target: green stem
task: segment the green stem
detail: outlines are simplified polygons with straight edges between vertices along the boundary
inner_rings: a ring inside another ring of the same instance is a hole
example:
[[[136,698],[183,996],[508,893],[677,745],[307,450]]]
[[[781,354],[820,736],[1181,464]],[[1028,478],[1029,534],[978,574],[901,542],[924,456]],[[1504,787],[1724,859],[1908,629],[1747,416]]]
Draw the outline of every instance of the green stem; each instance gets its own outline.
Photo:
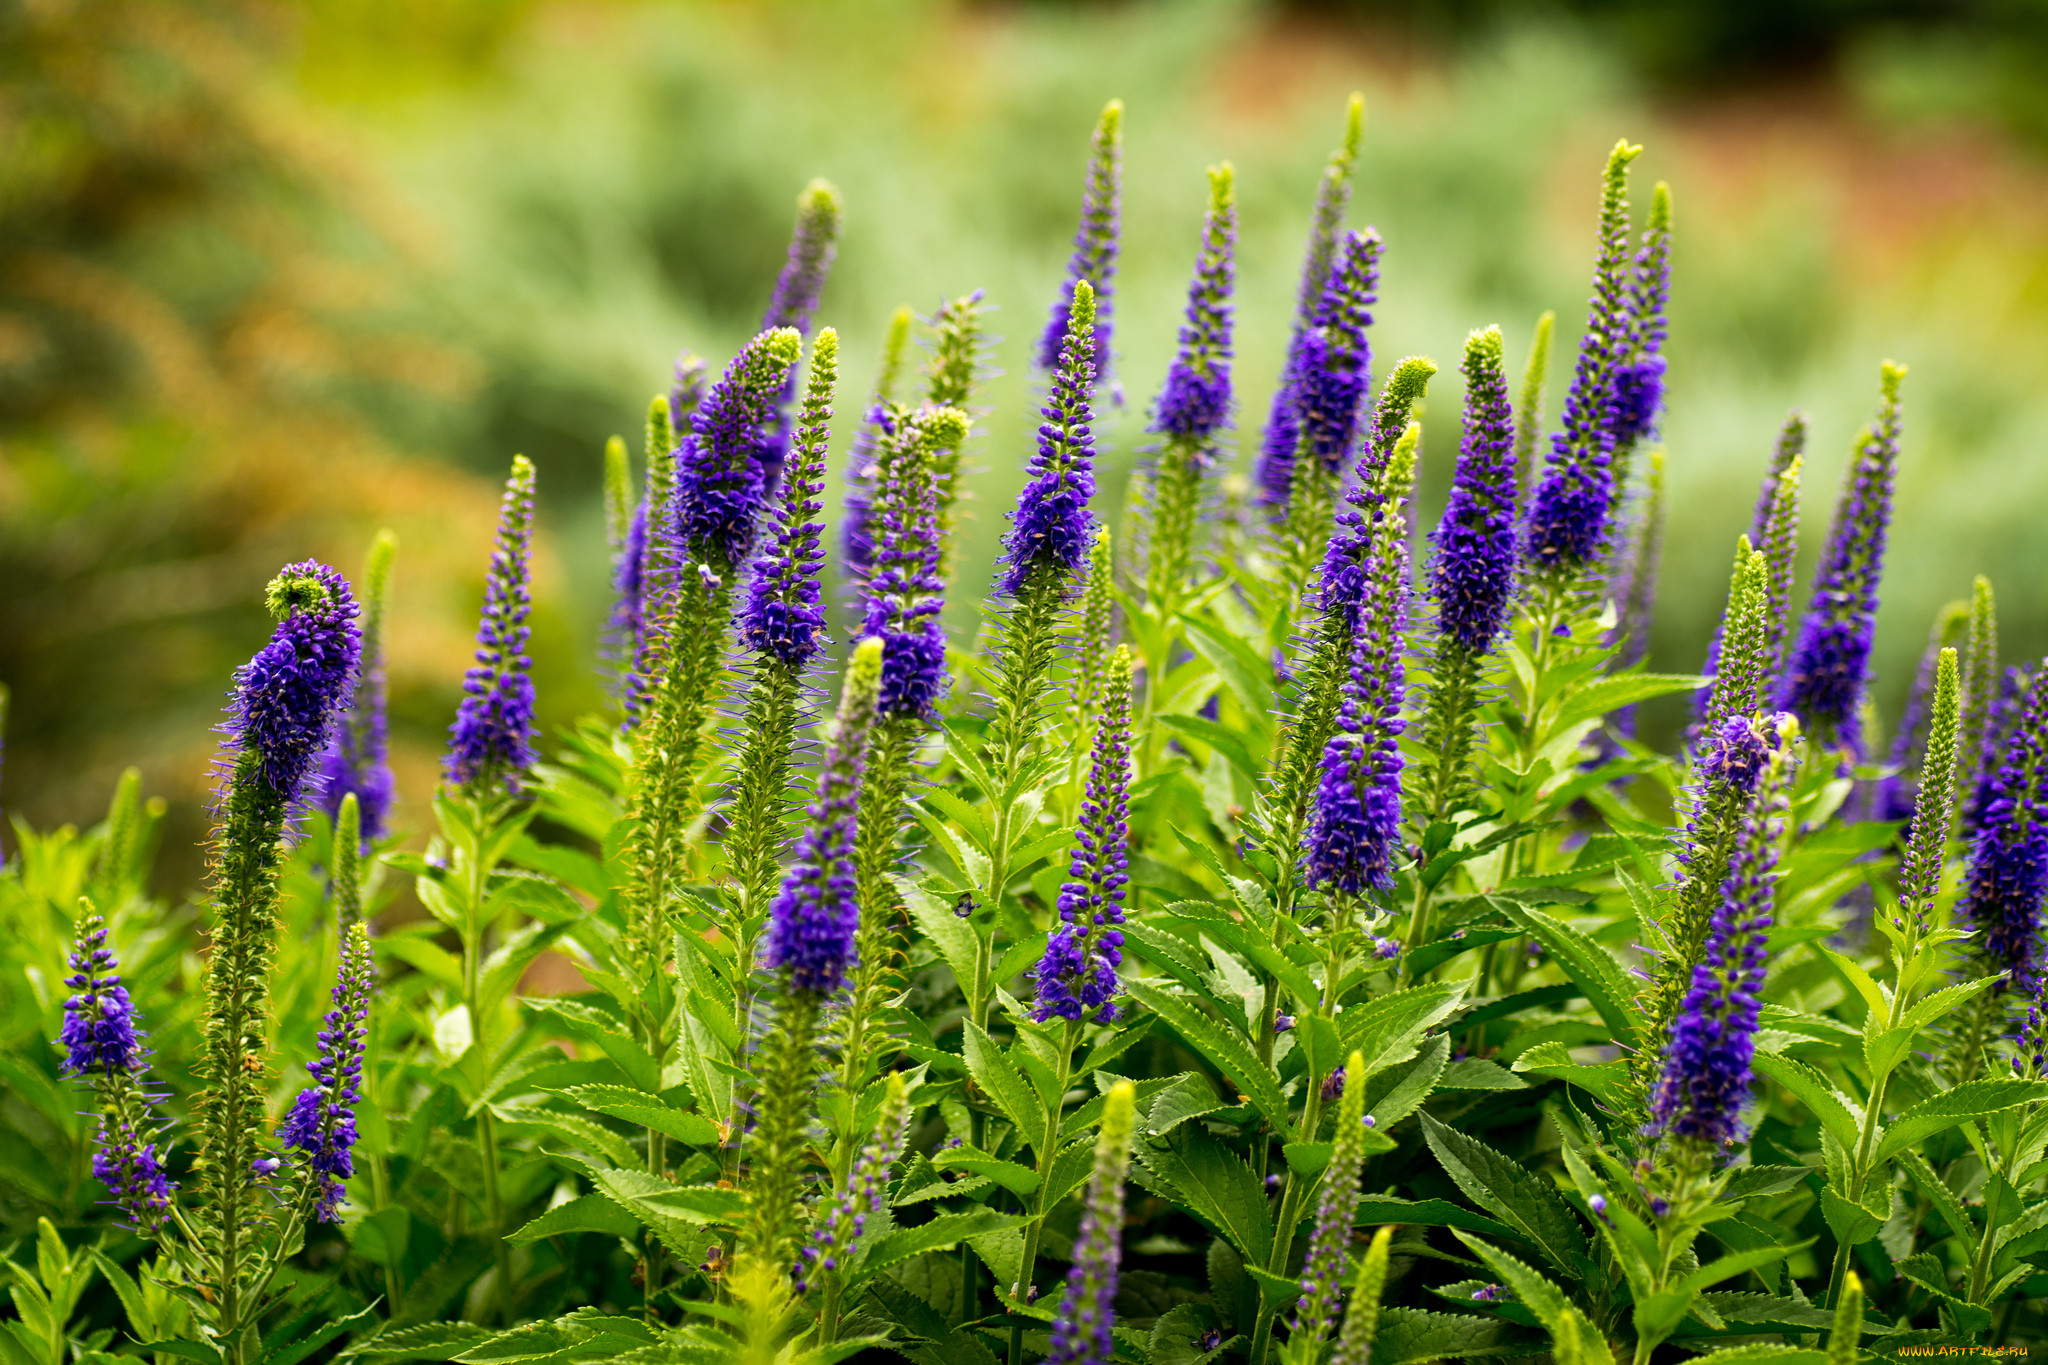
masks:
[[[1054,1099],[1048,1107],[1046,1128],[1037,1150],[1037,1171],[1039,1183],[1035,1193],[1031,1220],[1026,1225],[1018,1282],[1012,1288],[1013,1295],[1022,1301],[1031,1294],[1045,1220],[1049,1212],[1046,1200],[1058,1153],[1064,1118],[1064,1096],[1071,1079],[1072,1053],[1078,1042],[1081,1029],[1079,1022],[1070,1021],[1066,1024],[1055,1075]],[[1009,1346],[1009,1365],[1023,1365],[1023,1323],[1019,1322],[1012,1325]]]
[[[465,999],[472,1027],[472,1047],[488,1068],[489,1050],[486,1003],[482,991],[484,940],[488,927],[483,918],[490,869],[485,862],[484,850],[494,823],[494,812],[480,796],[472,795],[467,803],[474,843],[466,850],[468,907],[463,939]],[[504,1212],[499,1182],[498,1144],[494,1117],[487,1103],[477,1113],[477,1135],[482,1168],[486,1227],[492,1239],[496,1279],[492,1299],[495,1312],[509,1319],[512,1300],[512,1270],[509,1244],[504,1241]]]
[[[1989,1286],[1989,1275],[1999,1227],[1998,1210],[2000,1204],[1995,1187],[1987,1184],[1985,1204],[1985,1224],[1978,1248],[1972,1262],[1968,1301],[1981,1306]],[[2008,1141],[2000,1144],[2000,1153],[1996,1167],[1999,1183],[2009,1185],[2015,1143]],[[1987,1142],[1992,1138],[1989,1123],[1982,1128]]]

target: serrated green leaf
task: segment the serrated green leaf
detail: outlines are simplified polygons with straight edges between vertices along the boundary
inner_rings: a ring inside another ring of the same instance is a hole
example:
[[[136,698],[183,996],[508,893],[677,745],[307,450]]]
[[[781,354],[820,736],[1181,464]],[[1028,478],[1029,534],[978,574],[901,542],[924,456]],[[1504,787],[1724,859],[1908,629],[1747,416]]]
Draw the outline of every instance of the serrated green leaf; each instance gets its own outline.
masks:
[[[1449,1175],[1466,1195],[1537,1247],[1560,1269],[1571,1270],[1586,1251],[1585,1237],[1581,1225],[1550,1184],[1540,1180],[1513,1161],[1484,1144],[1441,1123],[1425,1112],[1420,1117],[1426,1140]]]
[[[523,1245],[552,1236],[580,1233],[601,1233],[630,1239],[638,1230],[640,1222],[613,1198],[600,1194],[586,1194],[549,1210],[506,1236],[506,1240],[515,1245]]]
[[[1969,1119],[2048,1099],[2048,1080],[2005,1078],[1974,1080],[1932,1096],[1911,1107],[1885,1126],[1872,1160],[1882,1163],[1901,1151],[1918,1146],[1929,1137]]]
[[[1629,976],[1611,953],[1579,931],[1551,916],[1503,901],[1504,914],[1538,940],[1585,995],[1618,1044],[1628,1049],[1638,1045],[1641,1025]]]
[[[722,1140],[718,1127],[701,1115],[669,1105],[659,1097],[624,1087],[605,1085],[581,1085],[558,1092],[588,1110],[636,1124],[693,1146],[715,1146]]]
[[[1128,992],[1221,1071],[1265,1117],[1284,1142],[1293,1135],[1286,1101],[1272,1070],[1260,1062],[1243,1035],[1215,1021],[1185,999],[1145,982],[1132,982]]]

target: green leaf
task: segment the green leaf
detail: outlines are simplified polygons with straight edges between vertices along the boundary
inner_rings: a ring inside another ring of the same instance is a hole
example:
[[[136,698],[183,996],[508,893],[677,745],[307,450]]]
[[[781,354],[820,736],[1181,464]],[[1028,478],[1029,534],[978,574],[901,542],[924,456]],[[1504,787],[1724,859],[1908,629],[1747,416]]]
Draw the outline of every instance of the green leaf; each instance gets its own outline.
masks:
[[[1441,1123],[1425,1112],[1419,1116],[1429,1145],[1448,1174],[1466,1195],[1535,1245],[1560,1269],[1572,1269],[1586,1250],[1583,1228],[1552,1186],[1540,1180],[1513,1161],[1480,1142]]]
[[[603,1194],[586,1194],[551,1209],[507,1235],[505,1240],[515,1245],[523,1245],[552,1236],[596,1232],[629,1239],[639,1230],[639,1221],[615,1200]]]
[[[1017,1130],[1025,1142],[1035,1145],[1043,1141],[1047,1118],[1044,1104],[1010,1059],[980,1026],[969,1020],[965,1022],[965,1056],[969,1072],[975,1083]]]
[[[1601,717],[1623,707],[1660,696],[1695,691],[1709,684],[1710,679],[1700,676],[1646,673],[1626,673],[1598,679],[1575,688],[1551,725],[1554,731],[1560,731],[1586,720]]]
[[[1260,1062],[1243,1035],[1216,1022],[1184,998],[1145,982],[1132,982],[1128,993],[1155,1014],[1230,1079],[1285,1141],[1293,1135],[1286,1100],[1272,1071]]]
[[[1721,1349],[1695,1358],[1699,1365],[1777,1365],[1829,1365],[1829,1356],[1825,1350],[1768,1343],[1754,1343]]]
[[[666,1103],[659,1097],[624,1087],[606,1085],[581,1085],[558,1092],[591,1111],[633,1123],[693,1146],[716,1146],[721,1140],[719,1129],[709,1119]]]
[[[1883,1226],[1883,1221],[1862,1206],[1843,1197],[1832,1188],[1823,1188],[1820,1195],[1821,1208],[1825,1221],[1839,1243],[1854,1246],[1873,1239]]]
[[[1463,998],[1469,982],[1431,982],[1385,994],[1345,1008],[1338,1017],[1343,1052],[1359,1051],[1363,1057],[1367,1077],[1416,1056],[1426,1031],[1450,1015]]]
[[[1909,1148],[1897,1153],[1894,1158],[1915,1184],[1928,1198],[1949,1228],[1950,1235],[1959,1236],[1968,1241],[1980,1235],[1959,1198],[1918,1153]]]
[[[1231,1242],[1251,1265],[1263,1264],[1270,1254],[1273,1236],[1272,1219],[1264,1186],[1248,1164],[1196,1125],[1182,1125],[1165,1141],[1138,1142],[1135,1152],[1142,1182],[1165,1187],[1158,1192],[1177,1203]]]
[[[1635,992],[1624,969],[1606,949],[1572,927],[1545,914],[1502,901],[1504,913],[1542,943],[1566,974],[1578,985],[1610,1031],[1616,1043],[1626,1048],[1637,1047],[1640,1023],[1635,1004]]]
[[[1529,1089],[1528,1085],[1511,1071],[1490,1060],[1481,1058],[1466,1058],[1448,1065],[1437,1082],[1437,1088],[1447,1090],[1478,1091],[1508,1091]]]
[[[346,1348],[338,1358],[357,1362],[361,1365],[394,1365],[415,1360],[440,1362],[451,1360],[491,1335],[489,1329],[465,1322],[423,1324],[392,1329]]]
[[[1753,1058],[1753,1066],[1756,1071],[1790,1091],[1818,1119],[1822,1126],[1846,1150],[1855,1151],[1860,1137],[1860,1119],[1852,1111],[1849,1103],[1824,1077],[1805,1064],[1778,1054],[1759,1051]]]
[[[967,922],[954,915],[950,906],[943,904],[923,888],[905,878],[898,877],[892,879],[922,937],[934,947],[964,989],[969,988],[974,978],[977,947],[973,929]]]
[[[1356,1227],[1397,1226],[1440,1226],[1480,1233],[1490,1236],[1523,1240],[1522,1235],[1514,1229],[1460,1205],[1444,1200],[1412,1200],[1382,1195],[1366,1195],[1361,1197],[1356,1218]]]
[[[527,1000],[528,1008],[553,1017],[578,1035],[595,1044],[624,1071],[633,1083],[651,1094],[660,1091],[661,1067],[617,1016],[589,1004],[561,998],[536,998]]]
[[[1179,714],[1159,714],[1154,719],[1159,725],[1214,748],[1247,776],[1257,780],[1264,777],[1264,765],[1253,755],[1242,734],[1231,728],[1198,716]]]
[[[582,1115],[530,1105],[490,1105],[490,1112],[506,1123],[537,1128],[563,1138],[575,1148],[593,1156],[601,1156],[622,1167],[631,1165],[640,1158],[630,1143],[621,1135]]]
[[[986,1177],[1020,1197],[1029,1195],[1038,1188],[1040,1181],[1037,1172],[1023,1166],[968,1147],[946,1149],[934,1155],[932,1165],[939,1169],[958,1169]]]
[[[293,1333],[293,1339],[263,1352],[252,1365],[294,1365],[361,1325],[377,1321],[377,1305],[371,1304],[339,1318],[330,1318],[308,1333]]]
[[[1907,1149],[1916,1147],[1930,1136],[1973,1118],[2048,1098],[2048,1081],[2009,1078],[1975,1080],[1932,1096],[1906,1110],[1883,1129],[1873,1160],[1880,1163]]]
[[[1449,1053],[1449,1038],[1437,1033],[1421,1045],[1418,1055],[1396,1079],[1391,1074],[1391,1067],[1368,1083],[1367,1112],[1373,1115],[1379,1131],[1385,1131],[1415,1111],[1429,1097],[1446,1066]],[[1376,1097],[1372,1091],[1391,1080],[1391,1088]]]
[[[1629,1082],[1628,1064],[1619,1060],[1594,1064],[1574,1062],[1565,1043],[1554,1039],[1536,1044],[1516,1058],[1512,1067],[1513,1072],[1546,1075],[1567,1081],[1593,1093],[1603,1100],[1608,1100]]]
[[[898,1227],[872,1244],[858,1268],[863,1279],[884,1269],[927,1252],[951,1249],[968,1238],[1023,1225],[1029,1219],[1016,1215],[1002,1215],[986,1208],[966,1212],[941,1214],[927,1222],[911,1228]]]
[[[1273,669],[1271,662],[1261,657],[1246,641],[1203,618],[1183,615],[1188,643],[1212,665],[1230,688],[1254,725],[1274,714]]]
[[[1382,1310],[1371,1356],[1374,1365],[1423,1365],[1427,1362],[1530,1355],[1538,1349],[1531,1339],[1500,1319],[1469,1314],[1444,1314],[1393,1306]]]
[[[1727,1280],[1786,1258],[1811,1245],[1813,1238],[1800,1243],[1738,1251],[1701,1266],[1680,1280],[1677,1287],[1681,1290],[1694,1293],[1708,1289]]]

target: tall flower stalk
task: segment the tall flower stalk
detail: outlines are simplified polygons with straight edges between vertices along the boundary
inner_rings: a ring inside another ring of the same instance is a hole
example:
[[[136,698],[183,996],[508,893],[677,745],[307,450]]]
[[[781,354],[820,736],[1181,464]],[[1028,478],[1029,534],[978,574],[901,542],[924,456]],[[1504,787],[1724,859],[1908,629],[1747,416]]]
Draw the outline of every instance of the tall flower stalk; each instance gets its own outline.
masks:
[[[988,342],[983,330],[984,297],[979,290],[945,301],[929,321],[931,356],[927,369],[926,402],[934,407],[955,409],[967,417],[970,431],[976,409],[973,403],[976,387],[984,377],[982,353]],[[960,492],[960,464],[967,434],[964,430],[959,440],[935,448],[931,463],[941,550],[941,573],[949,577],[952,565],[950,539]]]
[[[872,504],[880,471],[876,461],[879,422],[890,403],[895,402],[915,314],[907,304],[893,312],[884,340],[883,353],[870,405],[854,438],[845,486],[841,536],[842,565],[856,584],[865,579],[872,568],[873,545]]]
[[[332,992],[333,1007],[319,1036],[319,1058],[306,1066],[314,1082],[300,1093],[277,1135],[283,1145],[298,1152],[305,1169],[304,1193],[293,1217],[337,1223],[346,1180],[354,1173],[353,1149],[358,1140],[355,1107],[361,1099],[367,1020],[376,971],[365,927],[359,921],[345,934],[337,983]]]
[[[1094,1150],[1094,1161],[1071,1265],[1055,1316],[1045,1365],[1111,1365],[1114,1353],[1113,1332],[1125,1207],[1124,1184],[1135,1137],[1135,1087],[1128,1081],[1118,1081],[1109,1088]]]
[[[515,456],[502,501],[495,546],[485,584],[485,599],[478,630],[474,663],[467,672],[445,762],[446,778],[479,802],[499,794],[519,795],[536,756],[532,744],[535,696],[527,647],[530,639],[530,586],[535,482],[533,464],[524,456]]]
[[[1793,408],[1782,427],[1771,462],[1762,481],[1747,542],[1764,555],[1768,568],[1763,656],[1766,674],[1775,680],[1782,672],[1791,625],[1791,598],[1799,536],[1798,500],[1807,430],[1805,414]],[[1710,640],[1702,672],[1712,675],[1718,673],[1725,623],[1717,623]],[[1710,684],[1696,695],[1696,712],[1703,719],[1714,691]]]
[[[1092,381],[1099,384],[1108,378],[1111,366],[1113,285],[1120,245],[1123,103],[1112,99],[1102,110],[1094,131],[1077,232],[1066,276],[1038,345],[1037,364],[1049,372],[1065,367],[1065,348],[1081,285],[1086,284],[1090,292]]]
[[[1531,499],[1525,530],[1525,557],[1532,573],[1559,585],[1575,580],[1598,561],[1607,544],[1615,490],[1613,409],[1616,369],[1624,360],[1628,329],[1628,165],[1642,150],[1622,140],[1610,153],[1604,177],[1593,297],[1572,383],[1562,409],[1562,423]]]
[[[238,671],[226,734],[226,768],[209,885],[213,905],[199,1064],[196,1253],[217,1333],[235,1359],[243,1359],[260,1300],[258,1277],[274,1207],[264,1189],[277,1160],[263,1154],[271,966],[275,949],[278,884],[287,829],[360,663],[359,611],[348,583],[333,569],[310,561],[288,565],[270,585],[265,599],[277,623],[269,643]]]
[[[752,560],[748,584],[737,614],[737,639],[753,666],[742,713],[735,775],[729,793],[724,848],[736,898],[731,913],[721,924],[740,964],[750,964],[768,900],[780,875],[779,858],[787,838],[789,781],[806,675],[828,638],[820,577],[824,560],[820,512],[837,370],[838,336],[829,326],[818,332],[773,527]],[[750,1006],[748,991],[735,991],[736,1026],[744,1027]]]
[[[1994,588],[1989,580],[1981,575],[1974,580],[1962,675],[1963,703],[1959,748],[1959,790],[1969,795],[1971,813],[1981,804],[1975,796],[1993,768],[1997,744],[2002,742],[1998,714],[2001,695],[2001,678]]]
[[[827,180],[813,180],[797,198],[797,216],[784,265],[778,276],[760,326],[763,333],[789,329],[808,335],[837,251],[843,213],[839,192]],[[772,415],[762,427],[755,458],[764,494],[772,494],[779,484],[792,437],[790,406],[797,393],[793,367],[775,398]],[[671,418],[680,428],[687,418],[678,410]]]
[[[1612,398],[1607,419],[1614,445],[1614,488],[1617,502],[1628,486],[1629,464],[1636,445],[1656,434],[1663,408],[1666,364],[1662,349],[1668,334],[1667,310],[1670,288],[1671,201],[1668,185],[1658,181],[1653,190],[1641,246],[1636,256],[1626,311],[1626,332],[1615,358]]]
[[[75,941],[69,960],[73,972],[64,983],[70,991],[58,1044],[66,1052],[58,1068],[62,1076],[87,1083],[95,1093],[98,1110],[93,1169],[132,1228],[145,1237],[159,1236],[172,1212],[172,1195],[177,1186],[167,1175],[169,1144],[160,1139],[163,1122],[156,1109],[163,1098],[146,1084],[148,1052],[135,1007],[122,980],[104,922],[82,898]]]
[[[1547,310],[1538,317],[1532,334],[1531,345],[1515,407],[1514,482],[1518,497],[1531,488],[1531,480],[1536,468],[1536,448],[1541,435],[1543,398],[1547,382],[1550,350],[1555,324],[1555,313]]]
[[[1862,739],[1859,721],[1874,633],[1878,585],[1887,541],[1900,433],[1899,387],[1906,369],[1886,361],[1881,374],[1882,403],[1877,423],[1862,436],[1848,472],[1826,550],[1816,574],[1811,600],[1778,696],[1778,706],[1799,715],[1818,741],[1862,753]]]
[[[1516,496],[1513,415],[1509,404],[1501,330],[1495,326],[1468,336],[1462,366],[1466,387],[1462,443],[1445,512],[1432,535],[1433,554],[1427,574],[1427,590],[1435,605],[1427,692],[1422,709],[1423,749],[1429,773],[1422,824],[1425,828],[1450,813],[1469,785],[1469,763],[1486,662],[1505,626],[1516,580]]]
[[[882,665],[882,643],[869,638],[857,644],[844,675],[840,702],[792,862],[771,909],[764,962],[775,973],[773,1025],[763,1034],[753,1070],[757,1082],[748,1212],[739,1243],[740,1258],[779,1280],[795,1257],[799,1192],[806,1164],[819,1058],[816,1051],[825,1004],[843,989],[856,962],[856,934],[859,915],[856,870],[858,816],[868,743],[876,715]]]
[[[1981,823],[1975,832],[1956,921],[1973,932],[1972,946],[1987,972],[2007,974],[2001,989],[2036,994],[2044,979],[2043,906],[2048,897],[2048,662],[2044,662],[2029,690],[2021,717],[2005,744],[1998,767],[1988,776]]]
[[[396,784],[388,762],[388,697],[383,640],[391,570],[397,547],[394,535],[380,530],[369,551],[364,575],[361,664],[346,714],[335,728],[334,738],[322,757],[320,799],[331,823],[337,819],[343,799],[352,794],[358,799],[360,840],[364,849],[383,835]]]
[[[1351,195],[1351,179],[1363,133],[1364,105],[1362,96],[1354,93],[1348,102],[1344,132],[1338,147],[1331,153],[1320,181],[1305,252],[1288,352],[1270,409],[1255,473],[1261,501],[1273,507],[1285,506],[1291,495],[1302,421],[1297,373],[1338,252],[1339,237]]]
[[[1322,1184],[1303,1265],[1288,1354],[1301,1362],[1313,1361],[1332,1324],[1337,1320],[1341,1293],[1347,1278],[1354,1219],[1361,1195],[1359,1183],[1364,1155],[1366,1070],[1362,1054],[1354,1050],[1345,1064],[1341,1094],[1333,1131],[1329,1161],[1322,1174]]]

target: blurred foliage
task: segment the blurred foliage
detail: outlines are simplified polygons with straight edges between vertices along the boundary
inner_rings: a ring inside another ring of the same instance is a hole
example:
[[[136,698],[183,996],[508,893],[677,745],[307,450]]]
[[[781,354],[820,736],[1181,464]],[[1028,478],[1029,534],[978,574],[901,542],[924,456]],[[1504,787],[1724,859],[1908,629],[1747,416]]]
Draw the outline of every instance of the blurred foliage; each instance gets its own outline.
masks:
[[[986,288],[1001,331],[961,582],[984,576],[1036,422],[1028,352],[1065,260],[1091,118],[1111,94],[1127,101],[1126,267],[1118,280],[1117,374],[1127,402],[1098,423],[1109,498],[1146,447],[1144,416],[1167,362],[1212,161],[1235,161],[1242,206],[1240,437],[1250,445],[1280,362],[1310,197],[1349,90],[1366,91],[1370,119],[1353,216],[1389,241],[1375,352],[1453,358],[1468,328],[1500,320],[1516,366],[1537,312],[1559,310],[1554,406],[1584,309],[1592,169],[1618,133],[1649,144],[1641,170],[1674,185],[1678,217],[1669,441],[1673,515],[1653,667],[1694,668],[1774,430],[1794,402],[1814,414],[1805,544],[1817,551],[1845,452],[1874,405],[1879,358],[1912,364],[1901,506],[1880,629],[1879,701],[1894,710],[1933,611],[1988,571],[2016,653],[2048,645],[2048,586],[2038,582],[2048,445],[2047,173],[1977,125],[1886,120],[1950,112],[1964,25],[1946,43],[1827,39],[1848,79],[1664,105],[1617,54],[1610,14],[1505,15],[1437,48],[1329,6],[1197,3],[1014,7],[921,0],[790,0],[761,4],[318,0],[301,7],[43,2],[0,6],[0,129],[10,190],[0,206],[0,647],[18,703],[5,794],[40,822],[89,816],[114,771],[137,761],[191,813],[227,673],[260,637],[255,593],[278,561],[318,552],[352,572],[378,524],[401,535],[393,645],[401,788],[419,818],[480,595],[489,488],[515,450],[539,464],[546,545],[537,649],[545,725],[588,705],[594,641],[608,590],[596,490],[604,437],[628,435],[683,345],[721,362],[758,323],[800,186],[824,174],[846,194],[847,233],[821,316],[846,337],[841,452],[893,306]],[[1448,373],[1426,420],[1425,516],[1447,482],[1458,394]],[[1673,37],[1746,10],[1663,6]]]

